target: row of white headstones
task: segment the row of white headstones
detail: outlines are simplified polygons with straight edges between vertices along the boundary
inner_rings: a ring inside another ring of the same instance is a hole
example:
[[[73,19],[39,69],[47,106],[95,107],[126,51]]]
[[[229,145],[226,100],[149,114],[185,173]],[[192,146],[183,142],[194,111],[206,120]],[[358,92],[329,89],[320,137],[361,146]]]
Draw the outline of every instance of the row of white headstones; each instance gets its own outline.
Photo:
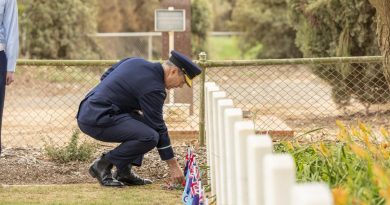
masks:
[[[256,135],[254,124],[251,120],[244,120],[242,116],[242,110],[239,108],[235,108],[231,99],[227,98],[226,93],[219,88],[214,82],[205,82],[205,89],[206,132],[207,142],[207,157],[209,169],[209,174],[211,186],[211,195],[216,197],[217,205],[258,205],[329,205],[333,204],[333,198],[330,190],[327,184],[323,183],[296,183],[295,172],[295,164],[291,155],[273,153],[272,140],[270,136],[266,135]]]

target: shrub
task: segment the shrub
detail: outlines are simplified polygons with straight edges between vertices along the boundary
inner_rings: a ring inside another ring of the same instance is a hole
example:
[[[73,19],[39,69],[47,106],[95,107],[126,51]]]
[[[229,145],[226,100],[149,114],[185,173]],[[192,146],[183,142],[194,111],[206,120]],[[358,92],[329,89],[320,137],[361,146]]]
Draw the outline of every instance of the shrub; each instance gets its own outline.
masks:
[[[191,3],[191,16],[192,14],[191,23],[191,32],[192,49],[192,53],[196,58],[199,53],[203,51],[207,52],[208,51],[207,46],[207,41],[208,37],[207,34],[211,29],[212,25],[211,24],[212,20],[211,6],[208,0],[192,0]]]
[[[328,183],[332,189],[334,196],[335,204],[390,204],[390,139],[387,131],[382,127],[380,133],[376,133],[363,123],[359,123],[358,127],[347,127],[341,123],[337,122],[340,128],[337,142],[318,142],[307,144],[303,144],[296,142],[284,142],[275,146],[276,152],[286,152],[292,154],[295,160],[297,173],[298,182],[321,181]]]
[[[62,163],[66,163],[72,161],[86,161],[91,159],[96,147],[95,145],[90,143],[84,142],[80,145],[78,145],[80,132],[77,130],[75,130],[72,135],[69,144],[63,147],[59,147],[52,144],[46,144],[44,148],[45,148],[46,155],[52,160],[55,161]]]
[[[343,0],[321,1],[293,0],[289,0],[288,5],[289,17],[291,24],[296,31],[296,44],[302,52],[304,57],[332,57],[337,56],[342,57],[355,56],[380,55],[375,32],[376,28],[375,8],[371,6],[368,0],[359,0],[355,1]],[[386,81],[381,64],[362,63],[362,64],[353,63],[349,64],[315,65],[311,67],[314,74],[321,78],[332,87],[332,97],[334,101],[341,109],[351,104],[353,98],[363,105],[368,113],[371,105],[376,104],[384,104],[390,101],[390,89]]]

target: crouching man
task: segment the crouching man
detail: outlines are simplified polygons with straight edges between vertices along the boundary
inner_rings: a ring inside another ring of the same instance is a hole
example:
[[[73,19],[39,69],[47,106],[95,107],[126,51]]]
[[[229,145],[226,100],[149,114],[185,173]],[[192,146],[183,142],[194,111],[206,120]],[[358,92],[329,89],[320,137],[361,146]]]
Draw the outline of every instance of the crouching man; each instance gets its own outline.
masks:
[[[132,171],[132,166],[141,166],[144,154],[156,147],[162,160],[166,161],[169,167],[172,183],[182,183],[184,176],[172,149],[166,125],[163,119],[163,107],[167,89],[182,87],[185,83],[191,87],[193,78],[201,73],[201,69],[184,55],[172,50],[170,59],[162,63],[153,63],[140,58],[132,58],[124,59],[107,70],[101,77],[101,82],[88,93],[85,98],[81,101],[77,115],[77,121],[81,131],[99,141],[121,143],[117,147],[102,155],[92,163],[89,169],[91,176],[97,179],[102,186],[121,187],[125,185],[139,185],[152,184],[151,180],[142,178]],[[112,173],[113,165],[117,171]]]

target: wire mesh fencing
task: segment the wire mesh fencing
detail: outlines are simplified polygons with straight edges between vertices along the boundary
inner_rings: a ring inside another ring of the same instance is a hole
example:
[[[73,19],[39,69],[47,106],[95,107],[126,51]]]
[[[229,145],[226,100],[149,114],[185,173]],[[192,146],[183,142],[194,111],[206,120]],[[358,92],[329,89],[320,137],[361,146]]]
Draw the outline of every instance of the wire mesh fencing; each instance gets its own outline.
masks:
[[[286,128],[290,128],[295,137],[300,136],[311,140],[332,139],[337,134],[336,120],[342,120],[348,124],[355,123],[359,120],[371,122],[374,126],[388,126],[388,118],[390,106],[390,90],[383,73],[383,69],[380,57],[354,57],[348,58],[297,59],[281,60],[233,61],[207,62],[206,81],[216,82],[227,93],[228,97],[233,99],[235,106],[242,108],[244,117],[254,121],[257,132],[264,133],[275,131],[281,131],[282,138],[291,136],[282,136]]]
[[[303,135],[310,138],[335,136],[337,130],[335,122],[337,119],[352,123],[358,119],[370,122],[375,126],[389,126],[390,104],[390,90],[382,72],[381,57],[355,57],[353,58],[336,58],[272,60],[236,61],[196,61],[206,70],[204,78],[200,77],[195,79],[193,88],[184,88],[169,92],[164,109],[164,116],[172,137],[194,138],[198,136],[204,137],[202,129],[204,121],[202,113],[204,108],[202,87],[205,81],[212,81],[217,83],[234,102],[234,106],[242,108],[244,112],[244,117],[255,122],[256,130],[261,131],[284,129],[279,123],[279,119],[294,131],[295,138]],[[101,74],[117,61],[31,61],[19,61],[15,78],[16,80],[6,91],[2,133],[2,146],[9,147],[41,147],[48,142],[62,145],[70,140],[72,133],[77,127],[75,118],[79,103],[88,91],[98,84]],[[318,131],[308,134],[314,130]]]
[[[103,61],[88,63],[81,62],[45,61],[28,61],[19,63],[15,77],[16,81],[6,89],[5,105],[3,119],[2,145],[8,147],[41,147],[46,143],[53,143],[59,145],[66,143],[71,137],[73,131],[78,127],[75,118],[79,103],[91,87],[97,84],[101,73],[111,64],[116,61]]]
[[[34,147],[39,148],[48,143],[60,146],[70,141],[73,131],[78,130],[76,118],[78,107],[80,102],[90,90],[98,84],[104,71],[118,61],[51,61],[28,60],[24,61],[19,61],[15,78],[16,80],[11,86],[7,87],[5,100],[5,104],[3,117],[2,140],[2,146],[7,148],[20,147]],[[169,92],[172,96],[172,101],[169,101],[168,96],[164,110],[164,117],[173,137],[198,136],[197,128],[198,125],[199,97],[191,95],[192,89],[186,88],[178,89],[173,92]],[[82,134],[82,140],[91,139]]]

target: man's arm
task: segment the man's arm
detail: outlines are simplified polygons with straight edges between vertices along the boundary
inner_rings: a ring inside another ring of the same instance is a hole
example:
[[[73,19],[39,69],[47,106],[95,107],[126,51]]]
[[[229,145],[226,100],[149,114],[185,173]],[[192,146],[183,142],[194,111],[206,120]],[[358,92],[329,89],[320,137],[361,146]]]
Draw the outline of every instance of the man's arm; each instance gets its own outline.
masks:
[[[16,65],[16,61],[18,57],[19,43],[19,39],[18,18],[18,13],[16,0],[8,0],[5,6],[4,17],[3,22],[5,30],[5,34],[6,46],[5,51],[7,58],[7,71],[10,72],[14,72],[15,70]]]
[[[166,160],[167,163],[170,171],[170,174],[172,182],[175,183],[182,184],[185,180],[185,178],[182,170],[176,158],[173,158],[169,160]]]
[[[170,141],[167,128],[163,119],[163,106],[165,98],[165,92],[159,91],[154,91],[142,96],[140,100],[140,104],[142,111],[144,115],[144,119],[146,124],[154,129],[159,133],[160,137],[157,146],[158,151],[162,160],[166,161],[169,167],[171,176],[173,182],[177,182],[181,183],[184,179],[184,176],[179,164],[174,156],[174,153]]]
[[[16,0],[9,0],[8,2],[7,0],[5,7],[3,23],[5,30],[5,39],[6,43],[5,47],[5,51],[7,58],[7,66],[6,85],[10,85],[14,80],[14,74],[16,67],[16,62],[18,57],[19,45],[19,40],[18,17],[18,13],[17,4]]]
[[[154,91],[146,94],[141,97],[139,101],[141,109],[143,113],[144,117],[144,122],[159,133],[159,140],[157,146],[158,151],[162,160],[168,160],[174,157],[173,149],[172,149],[168,132],[166,125],[163,119],[163,108],[165,97],[165,92],[159,91]]]

